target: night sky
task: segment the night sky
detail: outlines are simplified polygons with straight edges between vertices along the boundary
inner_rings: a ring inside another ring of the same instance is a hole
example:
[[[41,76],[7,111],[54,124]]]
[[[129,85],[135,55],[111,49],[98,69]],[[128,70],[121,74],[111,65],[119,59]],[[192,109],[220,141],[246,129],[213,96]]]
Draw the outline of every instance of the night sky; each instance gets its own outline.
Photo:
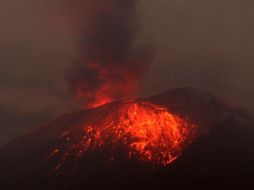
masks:
[[[140,17],[139,25],[140,30],[136,40],[152,47],[154,54],[154,58],[145,78],[140,96],[144,97],[159,93],[172,88],[188,86],[205,90],[221,98],[226,102],[236,106],[240,106],[254,112],[254,52],[254,21],[254,2],[249,0],[195,0],[191,1],[183,0],[143,0],[138,4],[137,11]],[[1,26],[0,35],[0,120],[0,144],[27,132],[42,123],[63,113],[79,110],[79,106],[69,95],[66,79],[66,75],[72,61],[76,56],[77,51],[76,46],[78,39],[77,29],[81,18],[79,13],[87,10],[80,10],[79,4],[82,0],[15,0],[9,1],[5,0],[0,3],[0,22]]]

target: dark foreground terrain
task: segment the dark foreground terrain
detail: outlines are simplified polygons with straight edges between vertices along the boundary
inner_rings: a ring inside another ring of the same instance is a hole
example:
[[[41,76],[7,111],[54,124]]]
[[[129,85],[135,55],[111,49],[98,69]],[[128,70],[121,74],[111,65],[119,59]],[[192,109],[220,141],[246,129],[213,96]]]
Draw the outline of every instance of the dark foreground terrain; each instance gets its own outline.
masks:
[[[79,161],[79,167],[73,172],[63,172],[55,174],[50,172],[59,158],[48,159],[48,155],[54,147],[65,146],[58,136],[70,127],[87,119],[90,113],[97,110],[87,110],[82,112],[64,115],[39,128],[33,132],[10,143],[5,145],[0,148],[0,188],[4,190],[7,189],[27,189],[25,190],[41,189],[45,190],[50,189],[133,189],[189,189],[201,190],[212,189],[254,189],[254,118],[252,114],[238,108],[233,108],[214,97],[201,91],[188,88],[171,90],[161,95],[150,98],[146,100],[153,103],[167,107],[171,112],[188,118],[199,126],[200,137],[184,150],[182,155],[178,159],[168,166],[156,169],[136,161],[121,157],[121,152],[119,152],[119,157],[115,160],[105,164],[104,155],[108,150],[103,150],[96,152],[90,152],[86,157]],[[114,107],[114,103],[98,108],[104,112]]]

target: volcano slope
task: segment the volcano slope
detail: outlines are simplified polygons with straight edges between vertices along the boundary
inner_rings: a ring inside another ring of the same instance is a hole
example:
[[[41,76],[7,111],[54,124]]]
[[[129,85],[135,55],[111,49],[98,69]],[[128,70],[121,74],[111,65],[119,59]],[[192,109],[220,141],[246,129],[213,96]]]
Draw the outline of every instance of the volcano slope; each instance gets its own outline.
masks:
[[[231,107],[211,95],[201,91],[189,88],[172,89],[163,94],[144,100],[139,100],[130,103],[116,102],[97,108],[76,113],[65,114],[51,121],[32,132],[0,148],[0,188],[5,189],[254,189],[254,119],[253,115],[239,108]]]

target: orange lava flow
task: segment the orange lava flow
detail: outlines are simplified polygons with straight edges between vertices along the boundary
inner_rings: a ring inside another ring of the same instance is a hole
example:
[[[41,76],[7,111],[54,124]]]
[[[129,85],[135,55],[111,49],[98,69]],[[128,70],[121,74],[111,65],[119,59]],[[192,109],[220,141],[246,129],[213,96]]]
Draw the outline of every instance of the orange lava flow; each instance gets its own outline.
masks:
[[[126,150],[128,159],[138,160],[145,163],[149,163],[155,166],[166,166],[176,159],[181,153],[183,148],[194,140],[197,127],[188,121],[170,113],[166,108],[149,103],[143,102],[133,103],[127,103],[120,106],[108,114],[104,117],[89,123],[85,123],[82,127],[83,133],[82,138],[78,139],[67,132],[65,138],[69,140],[71,145],[72,150],[66,153],[74,152],[77,159],[84,157],[87,151],[95,151],[103,148],[104,147],[111,147],[112,151],[110,157],[114,159],[117,153],[117,149],[121,148]]]

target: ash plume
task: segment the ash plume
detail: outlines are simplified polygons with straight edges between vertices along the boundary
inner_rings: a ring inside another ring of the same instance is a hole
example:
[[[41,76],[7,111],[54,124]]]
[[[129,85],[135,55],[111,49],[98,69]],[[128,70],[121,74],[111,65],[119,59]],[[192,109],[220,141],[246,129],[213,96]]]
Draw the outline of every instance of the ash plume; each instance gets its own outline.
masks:
[[[150,61],[150,54],[147,47],[135,44],[135,37],[137,33],[138,26],[136,8],[138,0],[109,0],[100,2],[96,0],[95,2],[88,3],[91,8],[87,16],[89,20],[84,23],[79,41],[79,57],[73,62],[71,71],[68,78],[71,93],[86,107],[95,107],[115,100],[124,99],[130,99],[135,97],[138,92],[142,78]]]

